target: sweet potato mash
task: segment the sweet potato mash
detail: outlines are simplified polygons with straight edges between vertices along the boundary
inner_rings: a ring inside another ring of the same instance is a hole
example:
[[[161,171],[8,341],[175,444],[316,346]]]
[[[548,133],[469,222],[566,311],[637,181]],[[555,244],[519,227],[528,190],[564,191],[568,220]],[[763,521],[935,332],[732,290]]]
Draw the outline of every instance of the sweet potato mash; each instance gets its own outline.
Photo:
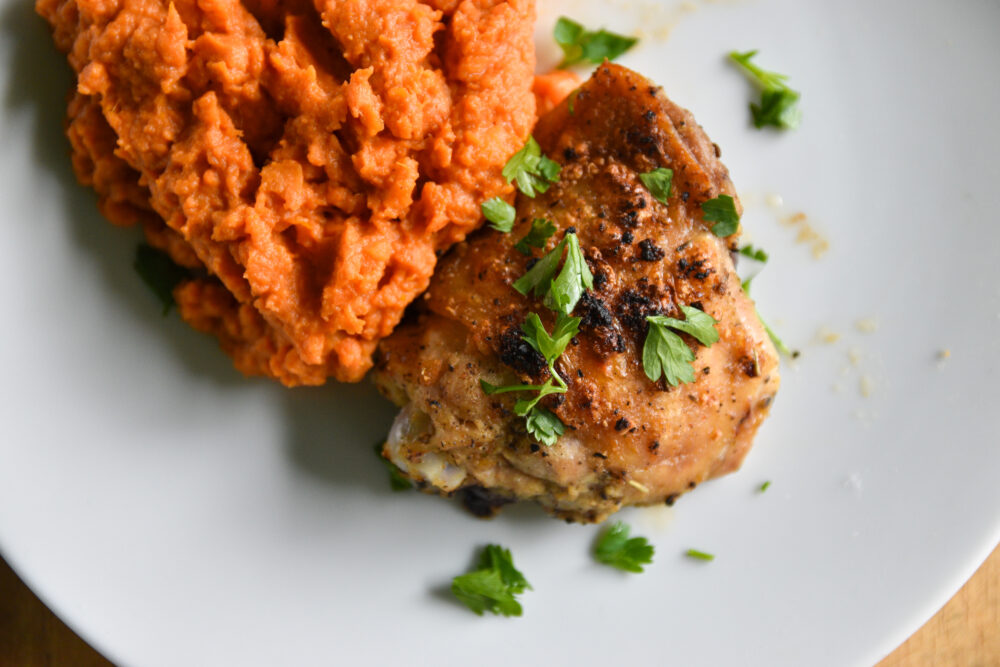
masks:
[[[522,144],[535,118],[533,0],[37,0],[37,11],[51,23],[56,43],[79,76],[69,108],[68,129],[77,176],[99,192],[101,211],[116,224],[142,223],[150,243],[203,276],[180,285],[174,293],[182,317],[198,329],[215,334],[243,373],[269,375],[289,385],[359,380],[370,366],[374,347],[399,321],[405,308],[427,285],[439,254],[480,224],[480,202],[512,191],[500,176],[504,163]]]

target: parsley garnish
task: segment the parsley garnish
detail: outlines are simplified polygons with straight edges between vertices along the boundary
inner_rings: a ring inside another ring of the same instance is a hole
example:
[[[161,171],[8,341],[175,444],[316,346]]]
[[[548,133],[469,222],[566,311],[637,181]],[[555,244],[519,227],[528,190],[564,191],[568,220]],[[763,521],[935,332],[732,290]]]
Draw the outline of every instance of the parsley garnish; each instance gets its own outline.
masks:
[[[560,165],[542,154],[540,146],[533,137],[529,137],[523,148],[511,157],[502,170],[502,176],[508,183],[515,182],[519,190],[528,197],[534,198],[537,193],[543,193],[547,191],[551,183],[558,182],[561,169]]]
[[[797,355],[792,352],[778,335],[773,331],[762,317],[755,306],[755,311],[759,320],[778,352],[782,355],[789,357],[794,357]],[[753,278],[748,278],[742,282],[742,288],[746,295],[750,296],[751,283]]]
[[[451,586],[452,593],[476,614],[481,616],[485,611],[504,616],[522,616],[522,607],[515,597],[531,587],[521,572],[514,567],[510,551],[498,545],[489,544],[483,549],[476,571],[454,577]]]
[[[711,231],[720,238],[728,237],[736,232],[739,226],[739,215],[736,210],[735,201],[731,195],[722,194],[701,204],[704,222],[716,222]]]
[[[482,203],[481,208],[483,214],[493,229],[503,233],[509,233],[512,229],[515,221],[516,211],[514,207],[499,197],[494,197]]]
[[[542,398],[551,394],[567,392],[567,384],[556,371],[555,364],[573,337],[578,333],[580,319],[558,312],[553,334],[549,335],[537,314],[530,312],[522,326],[523,339],[544,357],[549,369],[550,377],[543,385],[515,385],[499,386],[480,379],[481,389],[488,395],[511,392],[528,391],[538,392],[532,399],[520,399],[515,403],[514,412],[517,416],[526,417],[527,432],[545,446],[552,446],[565,431],[565,427],[557,416],[539,404]]]
[[[648,378],[656,383],[662,375],[671,386],[694,381],[694,372],[691,362],[695,361],[695,355],[682,338],[669,329],[675,329],[689,334],[706,346],[710,346],[719,340],[719,335],[714,326],[717,321],[699,309],[688,306],[680,306],[686,319],[682,320],[658,315],[648,316],[649,328],[643,349],[643,367]]]
[[[482,389],[487,395],[492,395],[520,391],[545,391],[545,395],[552,393],[560,393],[556,387],[553,391],[547,391],[549,383],[542,385],[531,385],[527,384],[513,385],[495,385],[483,379],[480,379],[480,385]]]
[[[539,316],[535,313],[529,313],[522,327],[523,337],[526,342],[543,356],[549,365],[553,365],[579,330],[580,318],[572,317],[558,312],[555,327],[551,336],[547,332]]]
[[[764,70],[753,64],[751,60],[757,53],[756,49],[745,53],[730,52],[729,56],[732,61],[738,64],[761,89],[761,101],[759,105],[751,103],[750,107],[755,127],[762,128],[769,125],[782,129],[793,129],[799,125],[801,118],[801,112],[797,105],[801,95],[786,85],[787,76]]]
[[[552,446],[564,432],[564,427],[557,417],[545,408],[538,405],[542,398],[551,394],[564,393],[568,390],[566,384],[550,364],[552,376],[542,385],[517,385],[497,386],[480,378],[480,385],[485,394],[489,395],[512,392],[527,391],[538,392],[534,398],[517,400],[514,407],[514,413],[518,416],[526,418],[526,424],[529,434],[547,446]]]
[[[768,253],[762,249],[754,247],[753,245],[747,244],[739,249],[738,253],[760,264],[761,265],[756,267],[751,264],[749,275],[741,281],[741,286],[745,293],[749,296],[752,281],[767,262],[769,258]]]
[[[759,492],[764,493],[762,492],[768,491],[767,490],[771,484],[771,481],[765,481],[759,488]]]
[[[640,174],[640,178],[643,183],[655,198],[663,204],[667,204],[670,193],[673,173],[672,169],[660,167],[648,173]]]
[[[624,53],[637,43],[637,38],[623,36],[601,29],[597,31],[589,31],[580,24],[565,17],[559,17],[554,29],[554,38],[563,50],[564,57],[558,68],[565,68],[581,62],[587,62],[600,65],[606,57],[610,62]]]
[[[551,221],[540,218],[535,218],[532,223],[531,230],[515,244],[515,249],[523,254],[530,255],[532,252],[531,248],[544,248],[548,239],[556,232],[556,225]]]
[[[165,316],[175,304],[172,292],[178,284],[191,277],[191,272],[187,269],[176,264],[167,253],[143,243],[137,246],[133,263],[133,267],[145,284],[150,288],[160,301],[163,307],[161,313]]]
[[[545,297],[543,302],[548,308],[567,314],[571,313],[585,290],[593,288],[593,278],[582,252],[576,234],[570,231],[559,244],[543,257],[527,272],[513,284],[514,289],[526,296],[531,292],[537,297]],[[566,258],[561,269],[557,270],[565,248]]]
[[[651,563],[654,553],[654,547],[650,545],[645,537],[638,537],[630,538],[630,527],[621,521],[614,524],[601,535],[594,549],[594,557],[600,562],[624,571],[639,573],[644,572],[643,565]]]
[[[691,364],[695,359],[695,355],[679,336],[664,327],[650,321],[650,327],[643,347],[643,366],[646,374],[653,382],[658,381],[661,375],[665,376],[668,383],[673,386],[683,383],[688,383],[694,380],[693,368]]]
[[[384,456],[383,451],[384,446],[383,443],[376,443],[374,450],[379,459],[383,462],[387,469],[389,474],[389,480],[391,489],[395,492],[408,490],[412,488],[412,483],[410,479],[404,475],[400,469],[391,461]]]
[[[769,326],[763,319],[757,311],[758,317],[766,332],[780,354],[789,357],[795,356],[783,341]]]
[[[547,295],[552,283],[552,279],[556,272],[565,247],[567,243],[566,239],[569,235],[565,238],[532,266],[523,276],[513,283],[514,289],[525,296],[532,292],[536,297]]]
[[[750,244],[742,246],[739,250],[739,253],[744,256],[759,262],[764,263],[768,261],[769,257],[768,253],[762,249],[757,248]]]
[[[709,553],[694,549],[688,549],[686,553],[688,557],[700,560],[707,561],[711,561],[715,558],[714,554]]]
[[[553,282],[545,300],[545,305],[550,308],[567,314],[571,313],[585,290],[593,288],[593,278],[579,244],[576,233],[566,235],[564,240],[567,244],[567,253],[563,267]]]
[[[557,416],[546,408],[539,406],[533,406],[526,414],[526,425],[528,432],[532,435],[542,444],[549,446],[554,445],[565,431],[565,426]]]

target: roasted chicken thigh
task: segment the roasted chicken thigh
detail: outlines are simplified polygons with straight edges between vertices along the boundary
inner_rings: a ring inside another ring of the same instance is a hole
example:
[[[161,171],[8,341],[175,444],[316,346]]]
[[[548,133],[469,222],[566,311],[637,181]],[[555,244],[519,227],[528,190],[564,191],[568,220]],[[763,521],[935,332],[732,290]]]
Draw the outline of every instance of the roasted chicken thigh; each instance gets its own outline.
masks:
[[[723,238],[714,234],[701,206],[709,200],[735,192],[715,146],[688,112],[672,103],[648,79],[619,66],[604,63],[589,80],[539,121],[534,134],[544,154],[562,166],[558,181],[533,198],[518,195],[514,228],[507,234],[486,227],[443,257],[428,290],[393,334],[381,344],[374,378],[382,393],[402,407],[382,452],[423,489],[447,495],[461,493],[470,509],[484,515],[508,501],[534,499],[557,517],[582,522],[599,522],[623,506],[668,503],[707,479],[738,469],[779,387],[778,357],[733,266],[739,231]],[[553,366],[525,339],[524,322],[534,312],[551,332],[557,315],[538,298],[515,291],[513,284],[570,233],[577,237],[593,283],[574,304],[580,328]],[[683,319],[694,308],[714,317],[718,340],[709,346],[682,332],[680,338],[693,354],[691,382],[652,381],[642,358],[652,315]],[[538,385],[550,379],[553,367],[566,391],[545,396],[539,403],[565,426],[559,438],[546,447],[515,411],[517,393],[486,394],[481,383]],[[542,248],[522,252],[514,247],[532,228],[534,219],[552,220],[556,229]],[[673,170],[667,203],[661,202],[640,176],[661,168]]]

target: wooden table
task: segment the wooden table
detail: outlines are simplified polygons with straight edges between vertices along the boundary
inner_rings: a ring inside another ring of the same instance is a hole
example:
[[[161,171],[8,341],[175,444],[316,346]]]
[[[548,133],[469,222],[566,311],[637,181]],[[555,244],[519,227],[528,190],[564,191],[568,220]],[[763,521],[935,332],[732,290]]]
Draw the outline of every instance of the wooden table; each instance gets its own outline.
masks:
[[[963,667],[1000,665],[1000,547],[998,547],[970,581],[922,628],[881,663],[877,667]],[[109,663],[80,639],[46,608],[19,580],[6,564],[0,561],[0,664],[21,667],[107,667]]]

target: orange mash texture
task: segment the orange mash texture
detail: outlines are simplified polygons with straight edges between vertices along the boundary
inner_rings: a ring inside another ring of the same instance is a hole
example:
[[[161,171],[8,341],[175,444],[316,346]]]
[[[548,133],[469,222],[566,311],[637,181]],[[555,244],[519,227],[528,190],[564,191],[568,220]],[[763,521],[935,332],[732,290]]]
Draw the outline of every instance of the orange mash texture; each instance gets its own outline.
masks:
[[[36,10],[51,23],[56,43],[79,76],[69,108],[68,129],[77,176],[99,193],[102,213],[116,224],[142,223],[149,241],[184,266],[204,270],[204,277],[181,284],[174,293],[182,317],[197,328],[216,335],[241,372],[271,376],[288,385],[322,383],[327,377],[356,382],[367,372],[377,341],[391,332],[408,304],[426,287],[440,253],[480,224],[480,202],[512,191],[500,176],[504,163],[523,143],[535,118],[532,0],[37,0]]]

